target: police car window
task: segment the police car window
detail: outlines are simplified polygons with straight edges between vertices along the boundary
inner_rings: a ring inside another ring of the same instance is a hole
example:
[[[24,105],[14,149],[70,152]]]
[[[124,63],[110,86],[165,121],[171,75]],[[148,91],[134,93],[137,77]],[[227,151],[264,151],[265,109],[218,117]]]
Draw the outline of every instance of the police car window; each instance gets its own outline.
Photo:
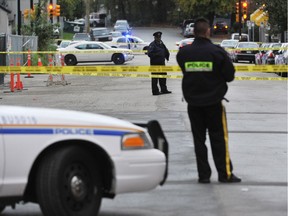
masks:
[[[88,44],[87,47],[87,49],[103,49],[100,45],[96,44]]]
[[[273,44],[272,47],[281,47],[281,44],[279,43],[277,44]]]
[[[134,39],[132,38],[130,38],[128,39],[130,43],[136,43]]]
[[[133,38],[135,44],[136,43],[141,43],[141,41],[137,38]]]
[[[126,41],[126,39],[124,38],[120,38],[116,41],[119,43],[125,43]]]
[[[77,49],[86,49],[86,44],[82,44],[75,47]]]

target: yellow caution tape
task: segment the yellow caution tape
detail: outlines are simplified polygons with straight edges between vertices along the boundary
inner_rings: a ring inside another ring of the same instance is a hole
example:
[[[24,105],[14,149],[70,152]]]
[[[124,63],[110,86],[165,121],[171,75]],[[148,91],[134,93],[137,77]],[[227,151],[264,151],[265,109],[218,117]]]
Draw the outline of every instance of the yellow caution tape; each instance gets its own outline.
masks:
[[[229,51],[233,51],[237,50],[242,51],[252,51],[250,50],[255,51],[261,51],[276,50],[288,50],[288,47],[278,47],[264,48],[261,47],[257,48],[225,48],[225,50]]]
[[[286,65],[238,65],[234,67],[237,72],[273,72],[271,73],[278,72],[287,72],[288,70],[288,66]]]
[[[161,73],[167,72],[167,66],[106,66],[67,66],[63,67],[59,66],[52,67],[48,67],[40,66],[42,67],[34,66],[28,67],[10,66],[12,67],[6,66],[0,66],[0,72],[9,73],[21,73],[28,74],[26,73],[41,74],[62,74],[71,75],[94,76],[119,77],[144,78],[157,78],[180,79],[183,77],[181,71],[172,71],[178,66],[170,67],[169,73],[180,73],[177,75],[173,75],[169,74],[165,75],[161,75]],[[287,78],[273,77],[235,77],[235,80],[260,80],[265,81],[263,80],[282,81],[287,81]],[[155,73],[156,69],[158,69],[156,75]]]
[[[111,49],[112,50],[106,49],[108,50],[90,50],[72,51],[29,51],[11,51],[7,52],[1,51],[0,54],[7,54],[11,55],[18,54],[59,54],[61,53],[64,54],[71,53],[69,54],[84,53],[108,53],[115,52],[115,50]],[[288,50],[288,47],[278,47],[264,48],[258,47],[260,48],[236,48],[238,49],[232,48],[224,48],[228,51],[233,51],[237,50],[242,51],[259,51],[278,50]],[[130,50],[130,52],[137,53],[145,53],[148,51],[146,50]],[[169,52],[177,52],[180,50],[169,50]]]
[[[0,52],[0,54],[34,54],[59,54],[57,55],[64,54],[75,54],[80,53],[84,54],[89,53],[131,53],[134,51],[126,49],[128,50],[123,50],[119,51],[111,49],[112,50],[106,49],[108,50],[91,50],[73,51],[29,51],[16,51],[4,52]]]
[[[287,81],[288,79],[288,78],[274,77],[235,77],[235,80],[239,80],[244,81],[248,80],[251,81]]]
[[[16,73],[49,73],[54,71],[59,73],[66,74],[71,72],[75,74],[86,71],[89,72],[135,72],[133,73],[140,72],[152,72],[156,73],[173,72],[181,72],[180,67],[175,65],[173,66],[128,66],[124,65],[122,66],[113,65],[109,66],[0,66],[0,73],[9,73],[12,71]],[[284,72],[288,72],[288,66],[286,65],[237,65],[234,69],[238,72],[263,72],[267,73]]]

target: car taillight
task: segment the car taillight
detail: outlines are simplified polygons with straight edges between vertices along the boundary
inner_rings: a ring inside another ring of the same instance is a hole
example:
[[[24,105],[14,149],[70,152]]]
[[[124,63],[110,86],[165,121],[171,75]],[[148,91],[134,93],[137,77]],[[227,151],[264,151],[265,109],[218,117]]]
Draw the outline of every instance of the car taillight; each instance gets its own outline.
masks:
[[[274,56],[273,52],[271,52],[268,57],[271,58],[275,57]]]

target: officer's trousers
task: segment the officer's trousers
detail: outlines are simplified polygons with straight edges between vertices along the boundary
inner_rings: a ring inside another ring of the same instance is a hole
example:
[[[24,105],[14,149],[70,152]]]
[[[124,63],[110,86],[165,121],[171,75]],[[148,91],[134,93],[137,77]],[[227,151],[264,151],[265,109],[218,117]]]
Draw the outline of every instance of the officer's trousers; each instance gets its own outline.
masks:
[[[233,168],[229,153],[228,146],[228,134],[225,108],[220,101],[219,103],[213,105],[201,107],[196,107],[188,104],[188,113],[190,120],[191,126],[194,142],[197,165],[199,179],[209,179],[211,175],[211,169],[208,160],[208,153],[207,148],[205,144],[206,138],[206,131],[208,130],[212,153],[215,165],[218,172],[218,178],[222,178],[229,179],[232,173]]]
[[[166,78],[152,78],[152,83],[151,81],[152,87],[151,85],[152,89],[152,93],[154,94],[159,92],[158,83],[159,80],[160,91],[163,92],[167,91],[166,80]],[[152,75],[167,75],[167,73],[152,73]]]

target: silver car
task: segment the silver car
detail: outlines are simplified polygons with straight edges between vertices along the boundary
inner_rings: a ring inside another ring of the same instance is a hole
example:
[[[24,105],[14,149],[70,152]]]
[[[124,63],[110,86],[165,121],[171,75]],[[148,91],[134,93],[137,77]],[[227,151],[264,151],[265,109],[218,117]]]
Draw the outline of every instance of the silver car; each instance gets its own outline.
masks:
[[[129,25],[127,20],[117,20],[114,26],[114,31],[118,31],[122,33],[122,35],[131,35],[132,28]]]
[[[99,28],[94,28],[90,30],[90,35],[92,39],[92,41],[111,41],[112,39],[112,35],[107,28],[103,27],[97,27]]]

